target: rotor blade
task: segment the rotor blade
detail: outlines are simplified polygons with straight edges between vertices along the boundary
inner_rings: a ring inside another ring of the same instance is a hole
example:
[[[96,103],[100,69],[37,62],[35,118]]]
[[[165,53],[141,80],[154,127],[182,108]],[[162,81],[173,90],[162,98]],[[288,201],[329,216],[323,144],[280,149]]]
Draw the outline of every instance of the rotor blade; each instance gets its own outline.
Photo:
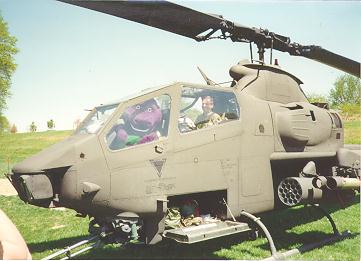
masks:
[[[361,68],[360,63],[350,59],[334,53],[322,48],[323,47],[317,46],[303,46],[301,51],[301,55],[305,57],[325,64],[336,68],[360,78],[361,70]]]
[[[135,0],[59,0],[57,1],[68,3],[125,19],[161,29],[170,32],[194,39],[198,41],[207,40],[214,38],[224,39],[229,38],[235,42],[254,42],[259,49],[260,56],[263,55],[264,49],[272,48],[279,51],[287,52],[291,55],[302,56],[325,64],[356,76],[360,78],[360,63],[331,52],[318,46],[303,46],[297,43],[291,43],[290,38],[270,32],[266,29],[251,28],[228,21],[221,16],[203,13],[186,7],[162,0],[141,1]],[[222,36],[214,37],[213,35],[217,30],[221,30]],[[199,35],[206,32],[206,35]]]
[[[104,1],[92,0],[80,0],[75,1],[69,0],[57,0],[59,1],[79,6],[104,13],[154,27],[190,38],[197,39],[196,36],[210,29],[217,30],[221,28],[221,23],[223,19],[214,15],[210,15],[193,10],[189,8],[165,1],[138,1],[132,0],[128,1],[122,0],[108,0]]]

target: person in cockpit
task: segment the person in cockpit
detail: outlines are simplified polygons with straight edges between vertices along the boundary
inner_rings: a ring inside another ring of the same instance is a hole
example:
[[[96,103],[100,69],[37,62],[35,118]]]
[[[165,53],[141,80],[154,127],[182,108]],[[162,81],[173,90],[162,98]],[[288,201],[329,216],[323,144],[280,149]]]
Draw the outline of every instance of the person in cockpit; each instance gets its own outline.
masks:
[[[196,124],[197,129],[199,129],[215,125],[218,125],[222,120],[222,118],[217,113],[213,112],[214,102],[214,100],[212,96],[202,96],[202,107],[203,113],[199,115],[198,116],[195,121],[195,126]]]

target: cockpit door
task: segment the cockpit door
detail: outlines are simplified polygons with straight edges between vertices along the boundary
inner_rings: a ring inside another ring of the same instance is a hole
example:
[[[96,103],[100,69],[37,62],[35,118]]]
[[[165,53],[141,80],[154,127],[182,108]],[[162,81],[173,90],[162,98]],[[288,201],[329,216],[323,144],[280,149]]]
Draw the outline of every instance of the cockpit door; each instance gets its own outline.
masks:
[[[169,153],[172,149],[172,145],[170,137],[172,131],[170,123],[174,117],[172,105],[172,99],[174,88],[168,87],[153,92],[130,100],[121,106],[117,111],[114,117],[110,122],[101,135],[101,142],[110,172],[111,177],[110,182],[112,200],[116,200],[149,196],[153,194],[162,193],[162,188],[158,189],[158,185],[154,187],[152,182],[158,180],[167,175],[166,166],[169,160]]]

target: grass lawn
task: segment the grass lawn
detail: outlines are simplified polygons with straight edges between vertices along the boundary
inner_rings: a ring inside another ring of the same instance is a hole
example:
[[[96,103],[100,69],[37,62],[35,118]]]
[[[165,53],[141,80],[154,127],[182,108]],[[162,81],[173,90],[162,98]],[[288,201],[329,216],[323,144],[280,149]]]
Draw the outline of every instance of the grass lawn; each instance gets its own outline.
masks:
[[[28,244],[34,259],[39,259],[81,240],[82,237],[87,235],[88,218],[75,217],[75,212],[71,210],[60,211],[40,208],[25,204],[15,196],[8,197],[0,196],[0,206],[9,216],[17,226]],[[121,247],[117,245],[109,245],[84,254],[77,258],[82,259],[259,259],[268,257],[270,253],[266,238],[260,238],[254,241],[246,241],[246,236],[238,235],[208,241],[191,245],[180,245],[173,242],[167,241],[154,246],[133,246]],[[270,230],[278,250],[285,251],[303,244],[320,241],[332,233],[332,228],[326,218],[322,218],[317,210],[310,207],[297,207],[293,208],[261,214],[262,220]],[[351,231],[351,237],[346,239],[303,254],[292,257],[292,259],[313,260],[360,260],[360,211],[359,196],[357,196],[349,207],[342,209],[329,206],[325,207],[331,214],[341,232],[347,229]]]
[[[353,121],[344,121],[344,128],[345,144],[361,144],[361,121],[359,120],[355,120]]]
[[[12,166],[17,163],[21,161],[27,157],[38,152],[47,147],[65,138],[71,134],[71,131],[47,131],[45,132],[23,133],[11,134],[5,133],[0,135],[0,178],[3,174],[8,172],[8,167],[11,171]]]

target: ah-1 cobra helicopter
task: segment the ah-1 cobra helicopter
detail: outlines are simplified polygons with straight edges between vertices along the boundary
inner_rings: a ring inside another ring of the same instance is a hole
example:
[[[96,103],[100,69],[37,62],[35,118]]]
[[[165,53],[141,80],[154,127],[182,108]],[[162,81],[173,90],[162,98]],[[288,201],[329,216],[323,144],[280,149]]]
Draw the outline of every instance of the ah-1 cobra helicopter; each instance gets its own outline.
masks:
[[[223,219],[244,215],[243,209],[253,214],[286,206],[334,200],[339,197],[345,200],[359,188],[359,155],[343,147],[343,125],[338,113],[327,108],[327,104],[309,104],[300,86],[301,80],[282,69],[276,64],[265,64],[264,53],[266,49],[276,50],[296,56],[301,56],[324,63],[360,77],[360,63],[333,53],[318,46],[305,46],[291,42],[289,38],[266,30],[241,26],[216,15],[205,14],[173,3],[162,1],[63,1],[158,28],[200,41],[218,38],[256,44],[259,56],[256,63],[243,61],[231,68],[230,73],[233,80],[230,87],[222,87],[206,77],[207,86],[182,82],[148,90],[118,102],[95,107],[71,137],[15,165],[9,177],[21,199],[34,205],[45,207],[62,206],[74,209],[84,216],[88,215],[94,218],[90,226],[93,230],[111,232],[114,242],[126,242],[140,235],[140,239],[149,245],[159,242],[163,236],[185,243],[190,243],[249,230],[248,224]],[[187,230],[165,229],[165,219],[168,208],[181,205],[189,200],[198,202],[200,215],[211,213],[223,218],[219,222],[192,227]],[[219,116],[214,125],[197,117],[202,114],[204,99],[212,104],[212,112]]]

